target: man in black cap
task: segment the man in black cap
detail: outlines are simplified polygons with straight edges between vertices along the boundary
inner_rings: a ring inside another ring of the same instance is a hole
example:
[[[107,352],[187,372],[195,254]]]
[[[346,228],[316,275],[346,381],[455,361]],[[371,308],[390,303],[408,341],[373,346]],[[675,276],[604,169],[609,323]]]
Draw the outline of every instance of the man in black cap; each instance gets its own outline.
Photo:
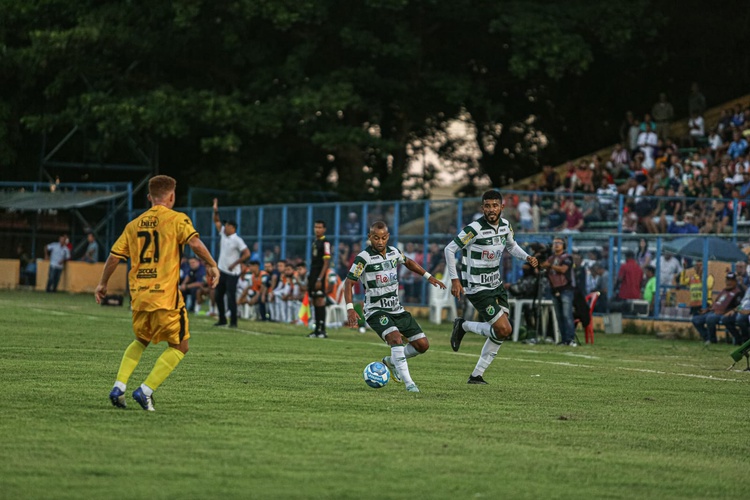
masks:
[[[735,330],[735,314],[740,304],[742,296],[742,292],[737,283],[737,278],[735,274],[730,272],[726,276],[726,282],[725,289],[721,291],[714,301],[713,305],[708,309],[703,310],[692,318],[692,322],[705,344],[717,343],[716,329],[718,324],[724,324],[730,333]]]
[[[220,271],[220,279],[215,291],[215,300],[218,308],[219,320],[214,326],[227,326],[226,308],[223,295],[226,295],[230,314],[230,327],[237,328],[238,315],[236,302],[237,296],[236,289],[241,270],[240,264],[250,257],[250,252],[243,239],[236,234],[237,226],[235,221],[227,221],[223,226],[219,217],[218,206],[218,200],[214,199],[213,205],[214,221],[217,231],[220,235],[220,255],[218,261],[218,267]]]

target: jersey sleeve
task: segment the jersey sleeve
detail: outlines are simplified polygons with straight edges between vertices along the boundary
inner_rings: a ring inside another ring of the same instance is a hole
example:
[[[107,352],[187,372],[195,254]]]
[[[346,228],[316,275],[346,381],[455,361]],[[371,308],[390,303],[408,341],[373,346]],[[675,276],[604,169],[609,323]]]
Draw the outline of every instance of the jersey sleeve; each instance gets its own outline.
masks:
[[[453,242],[455,242],[459,249],[463,249],[468,245],[475,239],[477,235],[477,231],[470,225],[465,227],[464,227],[454,239]]]
[[[525,261],[529,257],[528,253],[521,248],[515,240],[513,231],[512,226],[508,223],[509,232],[506,238],[506,247],[511,255],[517,258]]]
[[[128,227],[126,228],[113,245],[110,251],[110,254],[122,260],[127,260],[129,257],[129,246],[128,239],[126,235]]]
[[[358,281],[364,272],[366,264],[365,260],[360,254],[355,258],[349,271],[347,275],[347,278],[353,281]]]
[[[330,259],[331,257],[331,247],[330,242],[324,240],[323,245],[323,259]]]
[[[397,262],[397,264],[405,264],[406,261],[406,257],[401,250],[397,249],[396,249],[398,253]]]
[[[178,241],[181,245],[185,244],[193,237],[198,235],[198,233],[194,227],[191,220],[188,216],[184,215],[178,218],[177,231],[177,235]]]

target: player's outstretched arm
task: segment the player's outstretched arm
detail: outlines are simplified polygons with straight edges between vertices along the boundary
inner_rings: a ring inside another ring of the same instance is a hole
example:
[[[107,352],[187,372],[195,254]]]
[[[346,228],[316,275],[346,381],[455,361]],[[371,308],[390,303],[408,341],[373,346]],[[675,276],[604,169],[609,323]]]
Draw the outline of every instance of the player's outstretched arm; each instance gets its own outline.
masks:
[[[348,326],[351,328],[356,328],[358,324],[359,315],[353,306],[353,287],[356,282],[347,277],[343,285],[344,287],[344,296],[347,309],[347,316]]]
[[[216,288],[218,284],[220,273],[216,263],[208,250],[202,241],[197,237],[193,237],[188,242],[188,244],[195,254],[199,258],[203,261],[206,267],[207,282],[212,288]]]
[[[404,265],[410,270],[426,279],[431,285],[444,289],[446,288],[445,284],[437,279],[429,273],[421,266],[413,260],[405,257]]]

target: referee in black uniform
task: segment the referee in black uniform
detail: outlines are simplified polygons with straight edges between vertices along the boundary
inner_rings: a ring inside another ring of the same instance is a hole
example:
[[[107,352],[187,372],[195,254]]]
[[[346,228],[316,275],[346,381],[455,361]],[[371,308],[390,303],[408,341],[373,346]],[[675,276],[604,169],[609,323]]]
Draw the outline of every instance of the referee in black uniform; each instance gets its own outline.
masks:
[[[326,312],[327,278],[331,255],[331,247],[325,236],[326,228],[325,222],[321,220],[315,220],[314,225],[315,238],[312,248],[312,257],[308,279],[308,291],[313,303],[315,314],[315,330],[307,336],[311,338],[327,338],[326,327]]]

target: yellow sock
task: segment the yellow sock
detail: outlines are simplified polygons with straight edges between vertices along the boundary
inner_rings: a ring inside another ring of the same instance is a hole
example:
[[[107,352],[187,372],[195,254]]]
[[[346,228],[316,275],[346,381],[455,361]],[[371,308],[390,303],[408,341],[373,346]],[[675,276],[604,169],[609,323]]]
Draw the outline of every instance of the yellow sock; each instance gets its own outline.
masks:
[[[136,340],[129,345],[125,351],[118,371],[116,380],[126,386],[130,377],[138,364],[146,346]]]
[[[177,366],[183,358],[184,354],[176,348],[168,347],[157,360],[153,369],[143,384],[155,391],[158,388]]]

